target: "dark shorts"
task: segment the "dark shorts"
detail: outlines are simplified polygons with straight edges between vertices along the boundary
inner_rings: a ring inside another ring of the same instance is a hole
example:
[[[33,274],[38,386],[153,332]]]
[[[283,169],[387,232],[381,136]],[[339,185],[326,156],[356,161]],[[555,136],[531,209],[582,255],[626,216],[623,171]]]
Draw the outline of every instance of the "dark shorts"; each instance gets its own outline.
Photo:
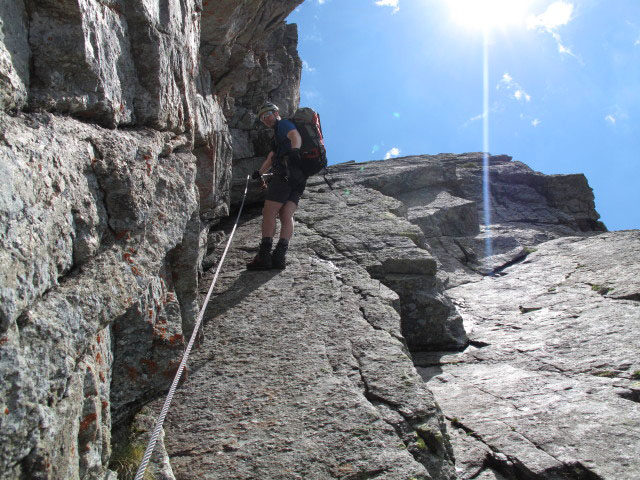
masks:
[[[293,201],[297,206],[306,186],[306,179],[302,178],[301,179],[291,178],[287,179],[283,176],[275,174],[268,185],[265,199],[268,200],[284,204],[289,201]]]

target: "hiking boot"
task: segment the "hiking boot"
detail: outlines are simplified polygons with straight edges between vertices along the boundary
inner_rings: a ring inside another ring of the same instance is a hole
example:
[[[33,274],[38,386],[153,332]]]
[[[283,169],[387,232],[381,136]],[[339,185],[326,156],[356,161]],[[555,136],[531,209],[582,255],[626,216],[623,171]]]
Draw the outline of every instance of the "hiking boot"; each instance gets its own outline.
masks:
[[[246,265],[247,270],[268,270],[272,268],[272,257],[271,253],[261,254],[255,256],[253,260]]]
[[[273,252],[272,257],[272,268],[275,269],[284,270],[286,267],[286,254],[288,246],[280,242],[276,246]]]
[[[268,270],[272,268],[271,242],[267,242],[263,241],[260,245],[258,254],[254,258],[251,262],[246,265],[247,270]]]

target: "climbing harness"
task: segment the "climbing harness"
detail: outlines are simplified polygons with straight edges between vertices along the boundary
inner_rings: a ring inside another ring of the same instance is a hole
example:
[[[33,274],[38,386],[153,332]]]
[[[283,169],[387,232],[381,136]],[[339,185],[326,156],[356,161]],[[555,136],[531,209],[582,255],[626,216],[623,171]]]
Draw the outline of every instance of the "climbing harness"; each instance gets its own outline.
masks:
[[[135,480],[143,480],[146,470],[148,464],[154,449],[164,421],[188,358],[194,343],[206,309],[219,274],[239,222],[247,194],[250,177],[248,174],[242,201],[237,218],[222,256],[218,265],[206,297],[200,312],[191,337],[173,381],[163,407],[157,421],[153,432],[151,436],[141,463],[135,476]]]

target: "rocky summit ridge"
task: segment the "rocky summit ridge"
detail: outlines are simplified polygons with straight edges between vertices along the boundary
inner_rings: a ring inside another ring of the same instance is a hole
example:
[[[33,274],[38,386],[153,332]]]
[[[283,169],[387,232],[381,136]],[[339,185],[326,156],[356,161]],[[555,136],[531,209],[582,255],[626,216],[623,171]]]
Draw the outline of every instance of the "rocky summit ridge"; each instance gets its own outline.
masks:
[[[428,155],[330,166],[331,190],[320,177],[313,177],[301,202],[286,271],[247,273],[244,266],[257,249],[262,193],[253,183],[186,374],[177,392],[148,472],[156,479],[616,479],[638,479],[640,374],[636,328],[639,316],[639,231],[607,232],[596,211],[592,192],[584,175],[544,175],[505,155],[489,157],[491,224],[483,225],[482,153]],[[256,126],[255,109],[265,98],[276,102],[287,116],[298,106],[301,63],[297,53],[297,27],[283,21],[301,0],[142,1],[138,0],[20,0],[0,3],[0,377],[0,476],[4,479],[132,479],[233,225],[247,178],[268,152],[270,132]]]

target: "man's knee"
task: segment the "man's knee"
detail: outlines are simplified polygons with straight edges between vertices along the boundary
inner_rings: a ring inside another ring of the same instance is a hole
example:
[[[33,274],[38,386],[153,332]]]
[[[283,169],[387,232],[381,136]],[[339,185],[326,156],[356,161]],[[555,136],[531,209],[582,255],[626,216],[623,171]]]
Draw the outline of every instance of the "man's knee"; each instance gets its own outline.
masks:
[[[281,221],[293,221],[293,219],[296,208],[295,204],[291,205],[287,204],[281,209],[280,210],[278,215]]]
[[[292,221],[293,217],[294,216],[290,213],[292,212],[283,211],[280,211],[278,215],[280,221],[284,221],[284,222],[288,221]]]
[[[263,207],[262,212],[263,217],[275,219],[278,215],[282,205],[275,202],[266,201]]]

